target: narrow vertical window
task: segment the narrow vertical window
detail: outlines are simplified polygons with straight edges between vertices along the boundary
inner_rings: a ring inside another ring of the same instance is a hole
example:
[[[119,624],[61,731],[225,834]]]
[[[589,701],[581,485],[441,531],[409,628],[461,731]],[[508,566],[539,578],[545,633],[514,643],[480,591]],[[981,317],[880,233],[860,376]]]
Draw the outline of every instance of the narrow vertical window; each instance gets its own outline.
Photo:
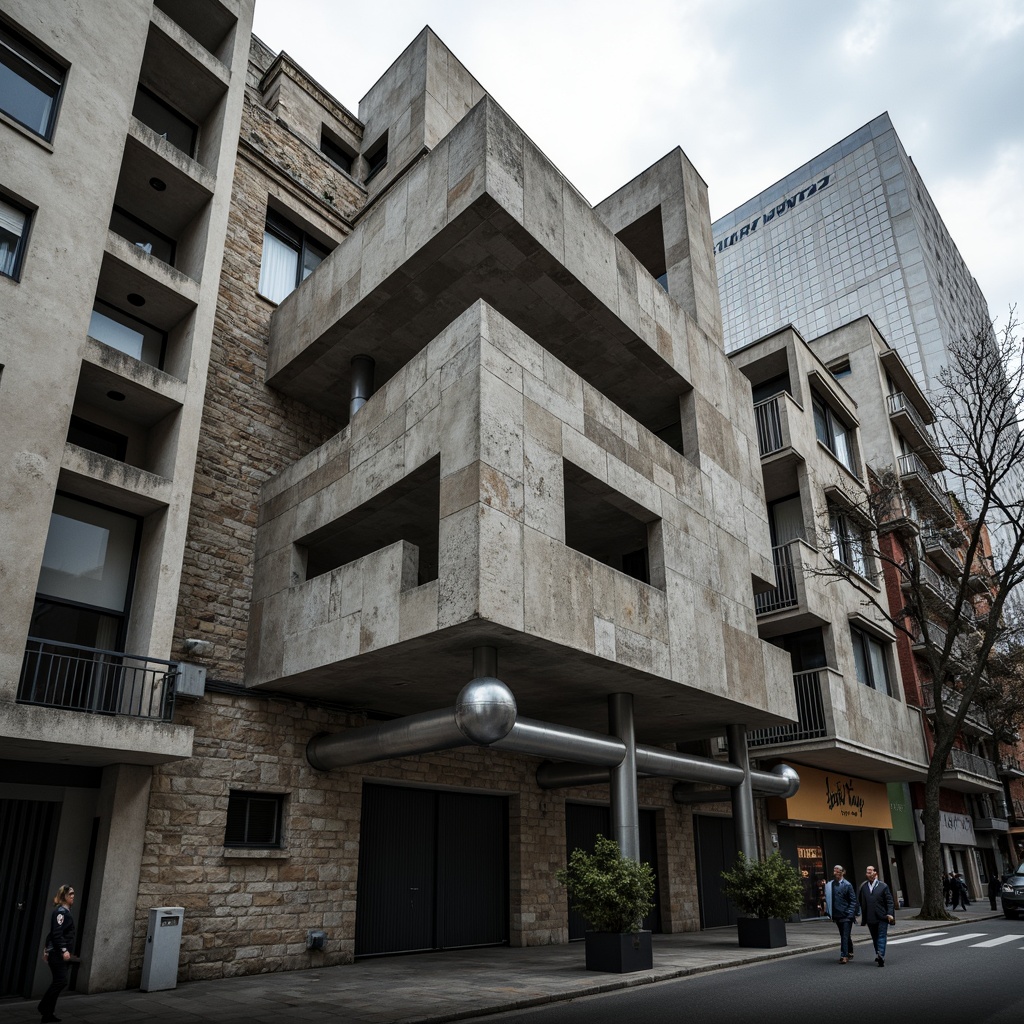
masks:
[[[276,213],[268,210],[265,228],[258,293],[279,304],[318,266],[328,254],[327,250],[306,233]]]
[[[28,213],[0,198],[0,274],[16,280],[19,278],[29,217]]]

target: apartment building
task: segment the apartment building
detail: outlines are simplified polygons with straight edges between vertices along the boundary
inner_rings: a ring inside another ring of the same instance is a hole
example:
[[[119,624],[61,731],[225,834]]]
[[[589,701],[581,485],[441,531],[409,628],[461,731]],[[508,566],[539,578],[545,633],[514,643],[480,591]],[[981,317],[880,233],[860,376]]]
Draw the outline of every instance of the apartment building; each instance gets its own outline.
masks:
[[[797,717],[786,653],[759,638],[753,594],[775,580],[748,384],[724,355],[705,185],[679,149],[592,209],[428,28],[422,31],[351,113],[290,59],[249,36],[251,4],[157,0],[81,28],[62,5],[3,1],[4,68],[19,84],[0,124],[15,156],[0,173],[7,242],[0,412],[4,429],[4,574],[10,602],[2,633],[4,905],[24,906],[2,929],[27,958],[9,968],[4,992],[38,989],[36,946],[48,892],[73,878],[85,959],[76,986],[90,991],[139,983],[149,907],[183,906],[182,980],[343,963],[359,955],[484,943],[564,942],[578,928],[553,877],[569,850],[606,831],[659,873],[654,930],[700,927],[700,872],[714,878],[736,848],[757,853],[755,793],[789,797],[799,784],[791,768],[749,769],[745,735]],[[719,783],[726,802],[700,815],[674,793],[676,783]],[[700,825],[707,834],[729,821],[731,846],[697,868]],[[729,735],[728,756],[708,756],[709,738]]]

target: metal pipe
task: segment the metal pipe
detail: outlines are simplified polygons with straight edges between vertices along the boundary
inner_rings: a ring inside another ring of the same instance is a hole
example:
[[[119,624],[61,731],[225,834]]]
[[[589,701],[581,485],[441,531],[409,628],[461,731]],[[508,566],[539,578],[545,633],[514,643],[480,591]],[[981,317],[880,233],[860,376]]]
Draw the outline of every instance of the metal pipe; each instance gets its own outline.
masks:
[[[600,765],[608,768],[621,763],[626,754],[625,744],[615,738],[574,728],[519,717],[512,728],[504,738],[489,744],[490,748],[537,756],[565,758],[586,765]]]
[[[730,762],[742,771],[743,777],[741,782],[732,789],[732,811],[737,849],[745,854],[748,859],[755,860],[759,859],[756,836],[752,784],[750,773],[745,725],[733,724],[726,727]]]
[[[608,767],[583,765],[572,763],[554,763],[546,761],[537,768],[536,780],[539,787],[546,790],[608,783],[610,773]]]
[[[743,771],[728,763],[694,755],[638,745],[636,751],[637,768],[641,773],[693,782],[724,785],[731,787],[738,785],[743,779]]]
[[[364,355],[355,355],[351,361],[352,374],[351,381],[350,420],[364,406],[373,393],[375,362],[372,357]]]
[[[623,857],[639,862],[639,844],[637,769],[633,709],[633,695],[628,693],[615,693],[608,696],[610,732],[622,741],[625,746],[625,756],[620,764],[610,769],[610,801],[612,836],[616,841]]]

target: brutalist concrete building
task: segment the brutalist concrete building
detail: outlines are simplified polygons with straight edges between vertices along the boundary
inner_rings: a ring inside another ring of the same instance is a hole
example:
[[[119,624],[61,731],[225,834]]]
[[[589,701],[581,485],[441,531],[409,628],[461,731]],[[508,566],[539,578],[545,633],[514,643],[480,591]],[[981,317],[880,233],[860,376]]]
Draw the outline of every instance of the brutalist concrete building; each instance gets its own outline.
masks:
[[[143,0],[76,21],[64,5],[2,0],[3,132],[2,528],[5,603],[0,652],[2,895],[4,937],[27,956],[5,965],[4,993],[32,991],[47,894],[72,879],[86,958],[79,989],[138,983],[149,907],[184,907],[181,979],[349,962],[355,955],[480,944],[565,942],[577,929],[553,875],[571,849],[606,831],[656,867],[659,891],[650,927],[672,932],[700,927],[703,877],[762,844],[754,795],[792,796],[792,770],[750,770],[745,734],[797,718],[788,656],[759,637],[754,596],[775,582],[750,387],[725,354],[705,184],[678,149],[593,209],[427,28],[350,112],[291,60],[250,38],[251,4],[238,0]]]

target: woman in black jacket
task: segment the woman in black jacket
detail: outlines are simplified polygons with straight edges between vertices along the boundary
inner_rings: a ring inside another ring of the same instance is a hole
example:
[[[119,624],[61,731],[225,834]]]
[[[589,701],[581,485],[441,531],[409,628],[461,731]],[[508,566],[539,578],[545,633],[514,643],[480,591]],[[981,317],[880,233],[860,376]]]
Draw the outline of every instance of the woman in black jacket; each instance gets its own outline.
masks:
[[[75,927],[71,912],[75,896],[74,887],[62,884],[53,900],[54,906],[51,916],[50,930],[47,934],[43,956],[51,972],[52,982],[38,1005],[43,1024],[61,1021],[53,1014],[59,993],[68,985],[68,972],[74,951]]]

